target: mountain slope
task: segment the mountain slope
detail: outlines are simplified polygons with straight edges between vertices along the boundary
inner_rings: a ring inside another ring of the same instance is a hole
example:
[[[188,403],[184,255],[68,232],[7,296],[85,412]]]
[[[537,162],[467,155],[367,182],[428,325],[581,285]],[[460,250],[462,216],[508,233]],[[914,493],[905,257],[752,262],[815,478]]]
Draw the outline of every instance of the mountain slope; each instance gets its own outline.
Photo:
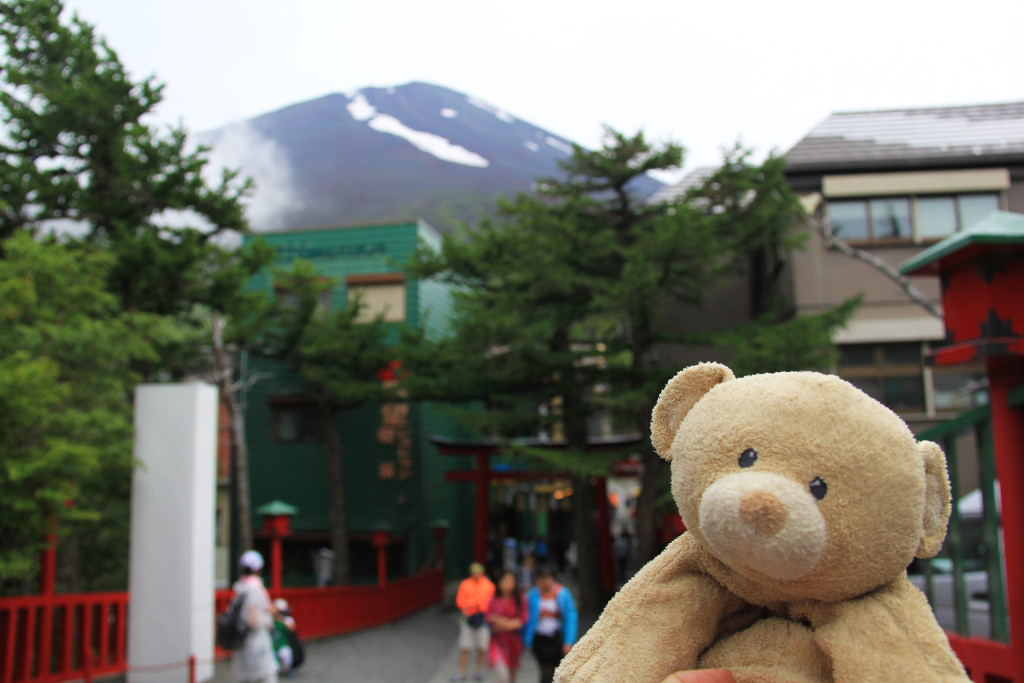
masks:
[[[559,174],[558,161],[571,154],[571,142],[462,93],[427,83],[411,83],[391,88],[364,88],[348,94],[332,94],[256,117],[246,123],[259,137],[274,144],[290,170],[291,200],[279,213],[272,227],[310,227],[423,217],[445,232],[464,220],[471,224],[493,211],[498,198],[530,190],[535,178]],[[646,196],[662,185],[653,179],[644,179],[635,189]],[[220,129],[207,137],[215,145],[229,129]],[[243,171],[261,177],[242,160]]]

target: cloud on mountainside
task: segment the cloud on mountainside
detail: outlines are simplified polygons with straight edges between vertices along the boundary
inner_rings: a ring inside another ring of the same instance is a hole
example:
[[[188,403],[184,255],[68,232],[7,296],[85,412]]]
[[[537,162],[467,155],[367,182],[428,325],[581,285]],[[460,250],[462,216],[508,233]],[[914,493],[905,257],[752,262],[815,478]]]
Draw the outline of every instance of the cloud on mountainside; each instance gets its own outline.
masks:
[[[219,185],[223,168],[241,170],[241,177],[252,177],[255,184],[254,191],[244,202],[250,224],[256,232],[285,228],[289,211],[301,203],[292,181],[292,169],[286,155],[277,143],[264,137],[247,123],[239,123],[218,131],[216,135],[200,134],[192,138],[191,144],[206,143],[212,147],[209,157],[210,162],[204,170],[204,177],[211,186]],[[191,210],[165,210],[151,217],[153,224],[170,228],[192,227],[202,231],[213,228],[206,219]],[[41,221],[38,226],[44,233],[77,237],[83,237],[89,230],[88,224],[82,221],[61,218]],[[235,244],[239,240],[223,236],[226,247]]]
[[[254,192],[245,202],[250,223],[254,231],[267,231],[287,227],[285,222],[290,209],[298,205],[300,200],[292,181],[292,169],[285,153],[277,143],[262,136],[257,130],[247,123],[239,123],[220,130],[215,138],[206,140],[211,146],[208,182],[218,182],[222,168],[240,169],[242,176],[252,177],[256,185]]]

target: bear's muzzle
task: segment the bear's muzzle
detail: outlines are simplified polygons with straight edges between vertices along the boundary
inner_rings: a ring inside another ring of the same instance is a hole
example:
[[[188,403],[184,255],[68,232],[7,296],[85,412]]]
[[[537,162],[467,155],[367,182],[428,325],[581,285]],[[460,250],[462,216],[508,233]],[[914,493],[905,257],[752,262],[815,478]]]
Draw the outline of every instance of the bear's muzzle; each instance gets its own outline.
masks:
[[[698,507],[699,523],[698,528],[713,553],[736,570],[751,576],[761,574],[777,580],[792,580],[802,577],[814,569],[824,555],[827,543],[827,525],[816,500],[806,486],[778,473],[746,470],[722,476],[704,490]]]

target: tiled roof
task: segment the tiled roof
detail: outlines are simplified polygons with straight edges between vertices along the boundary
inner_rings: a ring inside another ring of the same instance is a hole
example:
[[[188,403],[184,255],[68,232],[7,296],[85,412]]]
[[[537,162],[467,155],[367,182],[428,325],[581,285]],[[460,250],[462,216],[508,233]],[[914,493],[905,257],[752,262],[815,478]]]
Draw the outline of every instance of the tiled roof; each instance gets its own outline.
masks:
[[[788,170],[852,166],[910,166],[957,159],[961,160],[989,156],[1024,155],[1024,102],[996,104],[876,111],[834,113],[824,120],[785,154]]]
[[[647,200],[650,204],[669,202],[673,201],[691,189],[700,185],[711,175],[717,170],[715,167],[699,167],[690,171],[681,179],[675,183],[661,188]]]

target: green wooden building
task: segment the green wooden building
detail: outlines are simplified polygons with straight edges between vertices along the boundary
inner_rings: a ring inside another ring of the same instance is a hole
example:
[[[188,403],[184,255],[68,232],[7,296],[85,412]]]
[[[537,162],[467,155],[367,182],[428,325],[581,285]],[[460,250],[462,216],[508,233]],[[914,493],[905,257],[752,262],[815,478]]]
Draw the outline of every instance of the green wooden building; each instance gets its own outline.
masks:
[[[367,406],[338,415],[338,427],[342,442],[346,503],[354,581],[371,581],[376,575],[376,552],[371,541],[372,533],[385,528],[389,533],[388,563],[390,576],[408,575],[436,560],[433,525],[438,519],[450,522],[445,548],[447,574],[452,577],[462,574],[472,552],[473,503],[471,487],[445,482],[444,471],[465,468],[464,458],[440,457],[427,438],[433,434],[460,436],[455,422],[442,406],[426,403],[400,403]],[[325,456],[316,411],[304,379],[283,365],[249,355],[244,372],[267,375],[247,390],[244,400],[250,463],[250,489],[252,509],[273,500],[282,500],[299,508],[291,521],[292,535],[284,542],[284,583],[298,585],[314,582],[312,555],[328,545],[328,505]],[[384,311],[386,320],[397,328],[404,324],[424,326],[434,335],[444,330],[450,314],[449,288],[439,283],[407,278],[400,266],[420,243],[439,246],[438,233],[423,221],[401,223],[261,233],[277,251],[276,267],[289,267],[293,259],[305,259],[336,283],[320,305],[332,308],[343,307],[357,291],[372,315]],[[253,286],[271,289],[274,285],[269,270],[254,280]],[[263,522],[257,517],[252,521],[259,548]]]

